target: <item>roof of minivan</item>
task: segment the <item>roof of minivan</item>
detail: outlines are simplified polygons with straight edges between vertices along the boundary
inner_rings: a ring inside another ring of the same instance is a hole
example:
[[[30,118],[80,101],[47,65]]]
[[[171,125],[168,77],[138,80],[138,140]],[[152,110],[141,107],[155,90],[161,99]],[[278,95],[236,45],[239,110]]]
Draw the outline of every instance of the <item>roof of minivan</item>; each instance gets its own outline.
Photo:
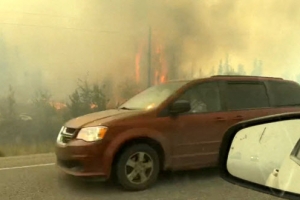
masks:
[[[171,80],[167,82],[187,82],[205,80],[212,80],[210,79],[217,80],[251,80],[271,80],[286,81],[290,81],[288,80],[284,80],[283,78],[277,77],[258,76],[253,76],[241,75],[217,75],[213,76],[204,78],[193,79],[187,80]]]
[[[232,79],[236,79],[241,80],[239,79],[248,80],[284,80],[283,78],[277,77],[258,76],[241,75],[216,75],[214,76],[208,77],[208,79],[225,79],[223,80]]]

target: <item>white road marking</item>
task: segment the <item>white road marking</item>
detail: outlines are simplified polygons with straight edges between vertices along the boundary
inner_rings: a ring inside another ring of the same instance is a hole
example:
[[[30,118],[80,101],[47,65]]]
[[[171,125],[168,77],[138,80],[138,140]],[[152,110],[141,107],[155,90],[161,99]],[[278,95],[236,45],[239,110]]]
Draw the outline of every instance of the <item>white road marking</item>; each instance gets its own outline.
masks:
[[[0,168],[0,171],[10,170],[17,169],[31,168],[38,167],[51,166],[56,164],[54,163],[49,163],[45,164],[40,164],[34,165],[22,166],[14,167]]]

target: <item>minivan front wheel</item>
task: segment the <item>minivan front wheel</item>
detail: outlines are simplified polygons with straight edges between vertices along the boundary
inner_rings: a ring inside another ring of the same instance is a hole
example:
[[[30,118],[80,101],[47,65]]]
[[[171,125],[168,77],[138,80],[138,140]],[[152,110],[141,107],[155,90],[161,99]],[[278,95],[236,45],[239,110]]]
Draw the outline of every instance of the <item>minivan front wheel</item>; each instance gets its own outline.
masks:
[[[116,166],[116,173],[119,184],[124,188],[128,190],[143,190],[148,188],[156,182],[159,172],[159,165],[160,167],[159,158],[157,152],[153,148],[146,144],[136,144],[138,145],[133,145],[126,149],[120,156]]]

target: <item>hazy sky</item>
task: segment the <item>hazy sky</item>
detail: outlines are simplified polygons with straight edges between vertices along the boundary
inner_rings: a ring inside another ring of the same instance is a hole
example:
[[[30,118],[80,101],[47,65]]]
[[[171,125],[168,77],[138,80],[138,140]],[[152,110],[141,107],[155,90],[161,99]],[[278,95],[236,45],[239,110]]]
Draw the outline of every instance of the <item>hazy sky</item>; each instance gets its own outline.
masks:
[[[254,58],[263,60],[264,75],[277,76],[298,72],[300,61],[299,51],[300,47],[300,0],[251,0],[247,1],[225,0],[198,1],[193,0],[52,0],[0,0],[0,63],[6,63],[9,67],[4,73],[10,73],[12,78],[7,78],[0,81],[14,84],[23,93],[28,92],[28,87],[46,87],[56,96],[60,98],[66,96],[75,86],[76,78],[84,77],[89,72],[89,77],[94,81],[100,81],[110,74],[117,83],[117,78],[132,77],[134,73],[134,56],[141,41],[147,38],[148,26],[152,26],[155,37],[159,37],[163,44],[172,51],[177,51],[182,69],[189,72],[192,61],[205,72],[209,72],[213,66],[218,66],[219,60],[229,54],[231,64],[236,67],[240,63],[245,65],[246,71],[250,72]]]

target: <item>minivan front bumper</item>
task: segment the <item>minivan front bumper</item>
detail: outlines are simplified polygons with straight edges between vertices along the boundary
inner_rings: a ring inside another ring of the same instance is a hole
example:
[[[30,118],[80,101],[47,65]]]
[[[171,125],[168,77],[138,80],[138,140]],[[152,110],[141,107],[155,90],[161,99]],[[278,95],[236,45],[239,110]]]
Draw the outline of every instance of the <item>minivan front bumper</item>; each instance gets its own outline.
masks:
[[[57,143],[55,149],[57,165],[61,170],[67,174],[80,177],[101,177],[105,180],[109,178],[109,175],[105,173],[102,162],[103,158],[103,152],[104,150],[102,142],[86,142],[82,140],[73,140],[68,143],[64,145]]]

